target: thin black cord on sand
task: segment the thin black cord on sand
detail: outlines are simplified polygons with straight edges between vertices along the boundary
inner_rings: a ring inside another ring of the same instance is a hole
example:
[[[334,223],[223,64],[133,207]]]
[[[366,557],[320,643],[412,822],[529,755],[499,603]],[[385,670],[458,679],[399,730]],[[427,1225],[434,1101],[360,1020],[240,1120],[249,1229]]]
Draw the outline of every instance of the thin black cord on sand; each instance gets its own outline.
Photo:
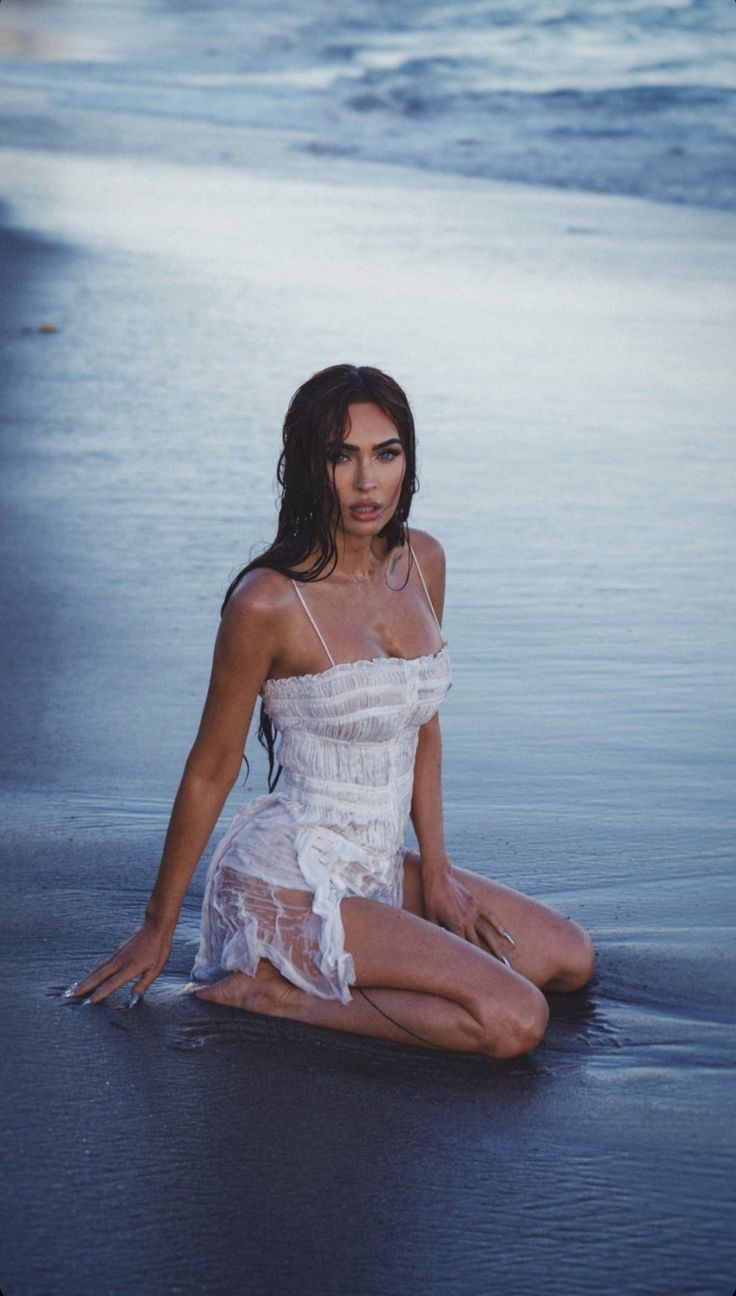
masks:
[[[414,1038],[431,1047],[437,1049],[439,1046],[400,1023],[381,1008],[371,999],[361,987],[356,987],[366,1000],[385,1018],[400,1029]]]

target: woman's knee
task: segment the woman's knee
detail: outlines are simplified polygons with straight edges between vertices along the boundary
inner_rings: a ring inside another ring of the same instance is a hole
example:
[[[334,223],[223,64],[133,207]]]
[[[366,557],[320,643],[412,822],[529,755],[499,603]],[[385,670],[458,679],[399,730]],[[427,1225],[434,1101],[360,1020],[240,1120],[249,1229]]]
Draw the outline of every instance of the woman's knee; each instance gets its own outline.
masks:
[[[497,1059],[508,1059],[531,1052],[542,1042],[549,1019],[549,1008],[543,994],[528,982],[525,986],[514,986],[514,992],[505,1003],[489,1001],[484,1005],[481,1017],[482,1037],[481,1051]]]
[[[592,978],[595,967],[595,955],[591,939],[587,933],[575,923],[568,920],[564,944],[560,952],[559,965],[554,976],[548,983],[548,988],[556,991],[571,992],[583,988]]]

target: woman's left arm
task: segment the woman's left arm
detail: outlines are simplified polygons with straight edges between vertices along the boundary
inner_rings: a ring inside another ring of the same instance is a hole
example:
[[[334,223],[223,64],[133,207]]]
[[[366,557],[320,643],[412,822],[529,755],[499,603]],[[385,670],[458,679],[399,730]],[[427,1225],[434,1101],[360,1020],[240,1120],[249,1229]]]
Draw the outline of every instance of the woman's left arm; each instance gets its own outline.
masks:
[[[420,728],[414,770],[411,817],[419,845],[424,911],[426,918],[500,957],[505,934],[492,915],[482,908],[468,889],[454,874],[445,848],[441,788],[442,745],[439,718],[436,714],[432,719]],[[440,545],[425,536],[421,561],[437,617],[441,618],[444,601],[444,555]]]
[[[430,921],[464,938],[475,945],[506,961],[503,951],[507,935],[492,913],[482,907],[475,897],[454,873],[445,849],[441,789],[441,736],[438,716],[420,728],[414,771],[411,817],[419,845],[424,916]]]
[[[441,784],[442,745],[439,718],[436,714],[431,720],[420,728],[415,760],[411,809],[411,818],[418,840],[422,865],[423,880],[428,881],[444,875],[449,878],[451,874],[451,866],[445,850]]]
[[[420,729],[415,761],[411,816],[419,846],[424,913],[428,920],[495,954],[502,950],[502,931],[491,913],[481,908],[473,895],[455,875],[445,849],[441,789],[441,737],[439,719],[436,715]]]

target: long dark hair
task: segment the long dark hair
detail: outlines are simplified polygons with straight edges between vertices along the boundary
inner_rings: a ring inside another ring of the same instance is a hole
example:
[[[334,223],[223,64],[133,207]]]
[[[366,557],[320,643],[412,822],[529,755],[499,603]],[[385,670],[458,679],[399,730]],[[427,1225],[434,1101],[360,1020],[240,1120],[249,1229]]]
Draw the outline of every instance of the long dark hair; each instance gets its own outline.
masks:
[[[407,522],[413,497],[417,489],[414,421],[406,394],[394,379],[374,367],[339,364],[319,371],[298,388],[290,402],[283,426],[283,446],[277,466],[277,479],[281,492],[277,532],[272,544],[237,573],[224,596],[222,611],[242,578],[255,568],[271,568],[297,581],[310,582],[332,574],[338,558],[334,534],[336,499],[330,469],[330,447],[343,441],[349,422],[348,407],[355,403],[371,403],[379,407],[395,426],[404,451],[406,465],[397,508],[380,534],[390,550],[407,542]],[[268,787],[273,792],[281,771],[274,772],[275,727],[262,702],[260,714],[258,738],[269,754]],[[314,561],[305,571],[296,569],[312,556]]]

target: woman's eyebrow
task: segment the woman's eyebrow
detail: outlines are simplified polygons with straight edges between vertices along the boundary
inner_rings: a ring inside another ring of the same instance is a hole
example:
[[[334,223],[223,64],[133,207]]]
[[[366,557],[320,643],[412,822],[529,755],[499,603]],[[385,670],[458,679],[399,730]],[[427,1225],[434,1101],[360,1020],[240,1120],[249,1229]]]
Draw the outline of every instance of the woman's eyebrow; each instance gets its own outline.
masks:
[[[375,451],[379,451],[392,445],[397,444],[402,445],[400,437],[396,436],[376,444],[371,448]],[[360,447],[350,444],[346,442],[342,442],[339,449],[359,453]]]

